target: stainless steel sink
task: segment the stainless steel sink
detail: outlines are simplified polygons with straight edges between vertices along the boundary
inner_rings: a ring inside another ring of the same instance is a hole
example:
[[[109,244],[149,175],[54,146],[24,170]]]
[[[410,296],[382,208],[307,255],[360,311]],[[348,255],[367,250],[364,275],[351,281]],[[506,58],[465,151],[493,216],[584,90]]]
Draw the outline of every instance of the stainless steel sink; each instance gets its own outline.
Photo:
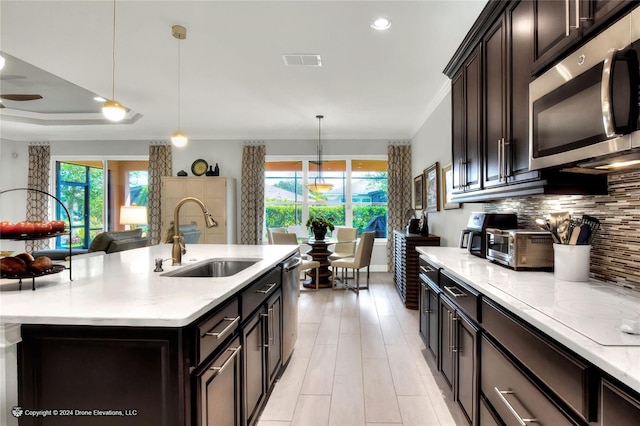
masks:
[[[205,278],[220,277],[226,277],[234,275],[253,265],[263,259],[207,259],[209,260],[199,262],[195,264],[187,266],[161,274],[161,276],[172,277],[201,277]]]

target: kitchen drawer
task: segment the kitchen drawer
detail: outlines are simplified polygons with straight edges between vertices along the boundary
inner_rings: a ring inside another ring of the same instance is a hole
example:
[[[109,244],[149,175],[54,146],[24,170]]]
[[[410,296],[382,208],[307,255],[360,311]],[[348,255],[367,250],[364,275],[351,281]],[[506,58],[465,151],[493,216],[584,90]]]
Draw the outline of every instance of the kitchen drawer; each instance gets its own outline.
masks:
[[[241,321],[247,320],[256,309],[280,286],[281,280],[281,268],[278,267],[273,270],[261,278],[247,289],[241,293],[241,304],[242,316]]]
[[[495,410],[501,419],[508,426],[526,424],[522,421],[529,419],[535,424],[554,426],[569,425],[576,424],[563,415],[562,411],[550,401],[540,389],[535,385],[502,353],[485,337],[481,338],[481,390],[484,396]]]
[[[586,421],[590,420],[589,409],[590,386],[588,365],[580,361],[564,350],[553,344],[542,335],[526,327],[485,298],[482,304],[482,325],[486,332],[491,335],[527,368],[572,408],[580,416]]]
[[[480,310],[479,307],[481,298],[479,293],[469,287],[448,274],[443,270],[441,270],[439,276],[439,286],[442,290],[442,294],[446,295],[451,300],[466,313],[465,314],[476,322],[480,322],[479,314]]]
[[[440,268],[439,268],[427,261],[424,257],[420,257],[419,264],[419,275],[422,281],[427,283],[429,282],[423,278],[425,277],[429,279],[429,280],[437,286],[439,283],[439,272]]]
[[[200,364],[204,360],[220,346],[228,336],[230,336],[236,332],[240,322],[238,297],[234,297],[229,303],[209,317],[196,325],[198,335],[197,342],[198,347],[196,352],[197,356],[196,365]]]
[[[640,398],[637,393],[633,396],[630,389],[629,393],[607,380],[603,378],[601,390],[601,426],[613,426],[638,424],[640,417]]]

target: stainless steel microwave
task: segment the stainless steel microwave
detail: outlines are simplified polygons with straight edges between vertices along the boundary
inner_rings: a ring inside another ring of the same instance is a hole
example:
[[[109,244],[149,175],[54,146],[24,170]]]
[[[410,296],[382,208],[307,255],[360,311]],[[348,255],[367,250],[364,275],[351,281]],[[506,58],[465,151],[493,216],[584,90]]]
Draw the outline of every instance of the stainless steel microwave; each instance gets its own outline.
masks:
[[[638,59],[640,55],[640,6],[601,33],[532,82],[529,87],[529,130],[530,166],[531,170],[583,162],[587,164],[595,158],[617,154],[630,150],[635,145],[640,146],[640,136],[638,119],[640,83]]]

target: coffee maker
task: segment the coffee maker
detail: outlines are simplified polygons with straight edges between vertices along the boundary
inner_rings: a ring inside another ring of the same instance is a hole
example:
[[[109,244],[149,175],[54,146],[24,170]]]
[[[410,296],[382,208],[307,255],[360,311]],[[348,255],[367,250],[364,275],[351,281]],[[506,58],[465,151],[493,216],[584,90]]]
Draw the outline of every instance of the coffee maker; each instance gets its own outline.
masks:
[[[482,258],[486,257],[486,228],[511,229],[517,229],[517,215],[514,213],[496,213],[474,212],[470,215],[466,228],[461,232],[459,244],[459,248],[466,248],[472,254]]]

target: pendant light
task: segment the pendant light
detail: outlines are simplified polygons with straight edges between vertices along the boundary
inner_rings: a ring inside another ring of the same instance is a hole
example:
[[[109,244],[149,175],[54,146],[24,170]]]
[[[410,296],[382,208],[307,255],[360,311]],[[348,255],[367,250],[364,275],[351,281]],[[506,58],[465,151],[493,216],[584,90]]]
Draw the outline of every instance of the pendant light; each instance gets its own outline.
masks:
[[[178,108],[178,130],[172,135],[171,140],[173,145],[177,147],[183,147],[187,145],[188,139],[186,135],[181,132],[180,128],[181,98],[181,81],[180,74],[181,68],[180,41],[186,39],[186,28],[177,24],[172,27],[172,34],[174,38],[178,39]]]
[[[103,104],[102,109],[103,114],[108,120],[116,122],[121,121],[126,114],[126,110],[120,103],[115,100],[115,51],[116,29],[116,0],[113,1],[113,25],[112,48],[112,97]]]
[[[315,178],[313,184],[310,183],[306,185],[309,190],[322,193],[329,191],[333,188],[333,184],[325,182],[322,176],[322,156],[321,133],[321,120],[325,117],[322,115],[317,115],[316,117],[318,120],[318,134],[317,157],[317,174]]]

